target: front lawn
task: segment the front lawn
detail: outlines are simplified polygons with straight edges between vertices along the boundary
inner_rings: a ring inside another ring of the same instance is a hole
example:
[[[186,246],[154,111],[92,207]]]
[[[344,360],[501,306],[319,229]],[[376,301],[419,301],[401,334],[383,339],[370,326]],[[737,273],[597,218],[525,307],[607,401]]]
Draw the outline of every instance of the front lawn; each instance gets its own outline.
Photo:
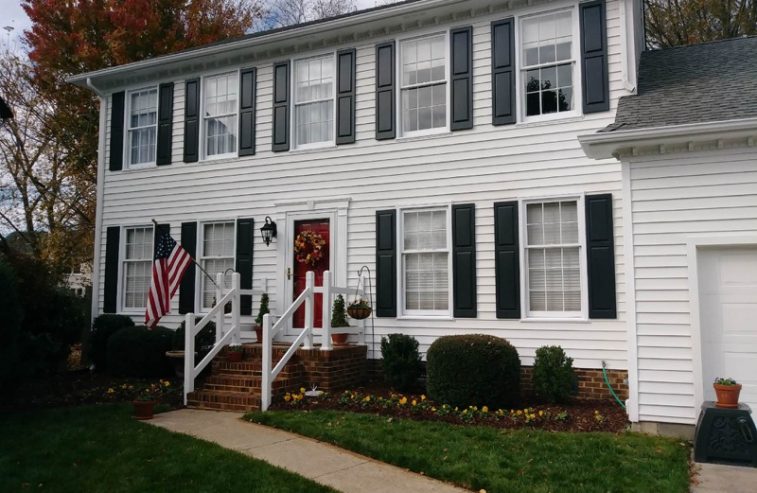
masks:
[[[508,430],[482,426],[462,426],[439,422],[420,421],[375,415],[323,410],[309,411],[274,411],[246,415],[250,421],[283,429],[335,444],[362,454],[474,490],[485,489],[488,493],[511,492],[686,492],[689,486],[689,446],[677,440],[630,433],[617,434],[594,432],[578,433],[552,432],[530,429]]]
[[[131,405],[97,405],[18,413],[0,413],[0,492],[42,491],[65,492],[204,492],[227,491],[293,492],[328,492],[332,490],[283,470],[216,445],[138,422],[130,417]]]

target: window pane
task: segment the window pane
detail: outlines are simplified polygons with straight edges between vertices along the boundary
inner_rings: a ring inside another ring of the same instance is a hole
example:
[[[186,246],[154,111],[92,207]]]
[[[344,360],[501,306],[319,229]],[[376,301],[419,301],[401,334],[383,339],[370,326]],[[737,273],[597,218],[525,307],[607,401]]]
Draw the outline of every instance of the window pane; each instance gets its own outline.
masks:
[[[138,164],[154,162],[155,157],[157,111],[157,89],[151,89],[129,93],[128,150],[129,164]]]
[[[210,118],[205,119],[206,149],[207,156],[231,153],[236,152],[237,127],[237,118],[235,114],[231,116]]]
[[[123,309],[140,309],[146,307],[146,299],[151,277],[153,249],[153,230],[151,226],[142,228],[127,228],[125,236],[122,289]]]
[[[334,119],[333,112],[333,102],[330,100],[325,102],[310,103],[296,106],[296,144],[300,145],[333,140]]]
[[[405,255],[405,308],[409,310],[436,310],[441,311],[448,310],[448,255],[445,251],[435,253],[414,253]]]
[[[232,114],[237,112],[237,73],[228,73],[204,79],[204,113],[206,117],[212,117]]]
[[[231,272],[226,270],[234,268],[234,255],[235,225],[233,222],[211,223],[203,225],[202,265],[214,281],[217,273],[225,273],[225,284],[229,286]],[[203,309],[211,308],[215,294],[215,286],[206,275],[201,274],[202,303]]]

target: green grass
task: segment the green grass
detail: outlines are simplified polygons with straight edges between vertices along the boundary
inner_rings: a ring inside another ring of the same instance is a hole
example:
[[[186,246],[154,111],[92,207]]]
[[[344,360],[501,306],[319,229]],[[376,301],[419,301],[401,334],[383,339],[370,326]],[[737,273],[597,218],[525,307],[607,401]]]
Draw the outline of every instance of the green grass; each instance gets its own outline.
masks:
[[[131,405],[106,405],[55,409],[26,413],[0,414],[0,492],[42,491],[63,492],[211,492],[234,491],[283,492],[326,492],[333,491],[294,474],[212,444],[135,421],[130,417]]]
[[[460,426],[436,422],[391,419],[374,415],[321,410],[309,412],[284,412],[253,413],[247,416],[253,421],[302,434],[442,480],[455,483],[474,490],[484,489],[488,492],[687,492],[689,486],[688,445],[672,439],[633,434],[547,432],[539,430],[506,430],[477,426]]]

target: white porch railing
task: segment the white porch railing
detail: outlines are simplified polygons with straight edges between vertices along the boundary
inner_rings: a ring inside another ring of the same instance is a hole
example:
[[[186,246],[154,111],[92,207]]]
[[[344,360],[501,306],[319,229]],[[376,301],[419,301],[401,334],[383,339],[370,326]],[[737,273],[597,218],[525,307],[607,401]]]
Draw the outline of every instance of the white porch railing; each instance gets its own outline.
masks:
[[[314,332],[320,333],[321,339],[321,350],[329,350],[333,349],[331,338],[331,319],[332,303],[334,295],[343,294],[346,302],[349,295],[364,296],[363,291],[334,286],[331,274],[328,270],[323,273],[323,284],[319,287],[315,286],[315,273],[309,270],[306,274],[306,287],[301,293],[273,325],[269,313],[263,316],[262,380],[261,397],[261,410],[265,411],[270,407],[272,396],[272,383],[301,345],[305,349],[312,349]],[[273,341],[285,327],[289,326],[294,314],[304,303],[305,307],[304,327],[278,362],[272,369]],[[315,293],[322,293],[322,328],[314,329],[313,325],[315,301],[314,297]],[[365,344],[364,320],[359,320],[357,327],[346,327],[338,329],[338,333],[357,334],[359,344]]]
[[[194,390],[195,380],[202,371],[225,346],[231,344],[240,345],[240,294],[248,294],[246,290],[240,290],[240,274],[235,272],[231,274],[232,287],[228,290],[223,290],[224,280],[224,274],[220,273],[216,275],[216,291],[215,296],[216,304],[199,322],[195,323],[195,313],[186,313],[185,325],[184,391],[184,404],[187,405],[187,395]],[[215,319],[216,329],[215,343],[213,347],[195,367],[195,337],[212,319]],[[232,306],[230,316],[226,316],[224,308],[230,301]]]

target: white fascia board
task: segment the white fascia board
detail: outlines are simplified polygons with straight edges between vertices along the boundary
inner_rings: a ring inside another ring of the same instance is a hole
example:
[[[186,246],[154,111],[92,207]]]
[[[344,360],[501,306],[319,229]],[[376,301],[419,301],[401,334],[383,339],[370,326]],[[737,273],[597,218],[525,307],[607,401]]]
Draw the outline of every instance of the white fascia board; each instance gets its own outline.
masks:
[[[363,24],[385,20],[396,22],[397,17],[426,12],[435,8],[454,6],[459,4],[465,7],[480,7],[485,2],[473,2],[469,0],[427,0],[409,3],[401,3],[367,11],[353,15],[282,30],[276,30],[268,34],[213,44],[208,46],[98,70],[72,76],[66,79],[67,82],[85,87],[88,78],[94,81],[108,77],[118,76],[132,71],[163,67],[169,64],[176,64],[240,50],[253,49],[277,43],[295,42],[306,36],[317,34],[329,34],[339,30],[358,27]]]
[[[733,120],[698,123],[652,128],[599,132],[578,136],[579,141],[586,155],[595,159],[604,159],[614,157],[622,150],[626,149],[692,142],[704,140],[733,139],[750,137],[757,133],[757,118],[746,118]]]

